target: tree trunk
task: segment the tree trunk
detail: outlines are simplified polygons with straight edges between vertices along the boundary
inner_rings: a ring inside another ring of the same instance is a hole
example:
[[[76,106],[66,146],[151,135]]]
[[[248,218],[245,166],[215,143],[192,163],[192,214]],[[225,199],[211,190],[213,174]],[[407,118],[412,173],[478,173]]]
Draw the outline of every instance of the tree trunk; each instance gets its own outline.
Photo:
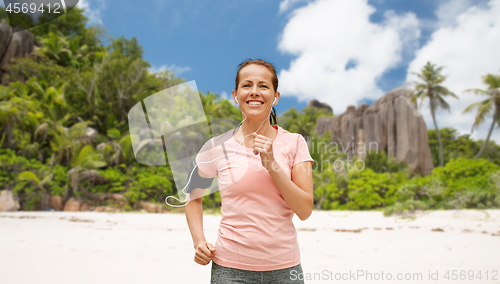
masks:
[[[435,117],[435,113],[433,108],[432,101],[430,105],[431,109],[431,113],[434,125],[435,125],[436,133],[438,138],[440,155],[440,166],[442,167],[444,166],[443,159],[443,150],[441,138],[439,130]]]
[[[496,108],[495,113],[495,114],[487,136],[485,141],[482,147],[476,156],[475,159],[478,159],[484,151],[488,143],[492,132],[495,124],[497,120],[498,116],[498,111]]]

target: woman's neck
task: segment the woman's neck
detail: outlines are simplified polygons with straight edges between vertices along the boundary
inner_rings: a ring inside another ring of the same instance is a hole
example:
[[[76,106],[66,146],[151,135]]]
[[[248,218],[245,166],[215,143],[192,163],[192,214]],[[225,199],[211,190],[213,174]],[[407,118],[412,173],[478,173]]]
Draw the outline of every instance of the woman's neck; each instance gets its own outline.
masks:
[[[257,134],[263,135],[274,141],[277,136],[277,131],[272,127],[270,123],[269,118],[263,121],[244,120],[241,125],[234,134],[234,139],[239,143],[243,140],[245,141],[243,145],[246,147],[251,147],[248,145],[252,145],[254,138],[251,134],[257,131]]]
[[[241,128],[243,134],[246,135],[255,132],[258,134],[264,135],[269,132],[269,131],[272,127],[268,118],[264,121],[246,120],[242,123]]]
[[[245,137],[250,141],[253,141],[253,137],[249,134],[256,132],[257,132],[257,134],[263,135],[271,139],[274,139],[275,137],[276,130],[272,127],[268,118],[267,117],[265,121],[245,120],[240,127],[238,135],[240,138]],[[245,136],[250,135],[247,137]]]

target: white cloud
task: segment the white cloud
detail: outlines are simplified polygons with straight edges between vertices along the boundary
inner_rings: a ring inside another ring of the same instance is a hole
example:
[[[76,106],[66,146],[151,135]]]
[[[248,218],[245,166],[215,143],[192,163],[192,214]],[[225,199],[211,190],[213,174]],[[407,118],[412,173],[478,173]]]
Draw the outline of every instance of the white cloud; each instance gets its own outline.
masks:
[[[232,94],[229,93],[225,91],[222,91],[220,95],[221,99],[225,99],[227,100],[233,105],[238,107],[238,104],[235,104],[235,103],[232,97]]]
[[[230,97],[226,91],[223,91],[220,95],[221,98],[224,99],[229,99]]]
[[[416,53],[416,57],[410,64],[408,70],[407,81],[415,81],[415,76],[410,72],[419,72],[421,68],[428,61],[440,66],[446,66],[442,73],[449,76],[443,84],[457,95],[461,100],[451,98],[447,100],[451,108],[451,113],[439,111],[436,118],[440,127],[454,127],[462,133],[470,133],[475,114],[462,115],[463,110],[470,104],[486,98],[485,96],[480,96],[464,93],[464,89],[475,88],[487,88],[482,82],[481,77],[489,73],[498,74],[500,66],[500,16],[500,0],[491,0],[485,8],[470,6],[456,17],[455,22],[451,24],[443,20],[443,26],[434,32],[427,43]],[[485,139],[491,120],[487,120],[480,128],[474,131],[472,137],[476,139]],[[429,128],[434,128],[428,106],[421,110]],[[500,144],[500,129],[493,131],[492,138]],[[445,8],[439,8],[437,12],[445,10]]]
[[[172,72],[176,75],[179,75],[186,72],[191,71],[191,68],[186,66],[187,67],[183,67],[173,64],[171,65],[162,65],[158,67],[152,66],[154,67],[149,68],[149,72],[154,74],[155,73],[163,72],[164,71],[168,70]]]
[[[470,7],[474,5],[484,8],[485,4],[489,1],[485,0],[447,0],[442,2],[437,9],[435,13],[437,17],[438,21],[437,22],[438,28],[442,27],[451,26],[456,26],[457,22],[456,21],[458,16],[466,11]]]
[[[80,8],[85,10],[85,14],[89,19],[89,23],[92,24],[97,24],[102,25],[102,14],[105,9],[105,1],[103,0],[92,1],[92,6],[91,8],[90,1],[91,0],[80,0],[77,5]],[[95,6],[100,6],[96,9]]]
[[[284,0],[280,3],[279,8],[279,12],[281,13],[286,11],[290,9],[296,4],[302,2],[306,2],[309,0]]]
[[[283,52],[298,56],[291,63],[289,69],[280,71],[280,93],[285,96],[295,96],[301,101],[307,101],[314,98],[318,99],[331,105],[335,113],[343,113],[348,105],[355,104],[364,98],[378,99],[384,92],[377,86],[377,80],[388,70],[395,67],[401,62],[403,50],[407,47],[413,46],[420,35],[417,17],[412,13],[397,15],[393,12],[387,12],[385,21],[379,24],[370,22],[370,16],[376,9],[369,5],[366,0],[353,0],[349,1],[335,0],[318,0],[294,11],[284,29],[279,44],[279,49]]]
[[[419,21],[416,16],[416,15],[412,13],[408,13],[402,16],[396,15],[394,11],[390,10],[385,12],[384,16],[385,18],[384,24],[387,26],[392,28],[397,31],[403,44],[403,49],[404,55],[409,56],[413,56],[414,52],[419,48],[419,39],[421,35],[421,32],[419,28],[417,28],[419,25]]]

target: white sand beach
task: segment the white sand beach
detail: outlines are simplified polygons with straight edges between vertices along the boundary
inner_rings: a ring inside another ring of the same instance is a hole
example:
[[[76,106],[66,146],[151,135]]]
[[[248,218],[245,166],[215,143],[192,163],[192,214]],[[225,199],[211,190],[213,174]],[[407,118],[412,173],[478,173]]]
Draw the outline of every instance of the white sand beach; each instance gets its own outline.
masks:
[[[450,211],[428,211],[417,214],[416,218],[384,217],[382,212],[316,211],[305,222],[295,217],[304,275],[296,275],[291,277],[305,276],[305,283],[386,283],[389,275],[393,283],[500,283],[500,210],[454,210]],[[210,265],[202,266],[193,262],[194,250],[184,214],[105,213],[83,212],[5,212],[0,214],[0,283],[10,284],[55,283],[210,283]],[[214,244],[221,215],[204,215],[205,234],[208,241]],[[449,280],[444,278],[448,270]]]

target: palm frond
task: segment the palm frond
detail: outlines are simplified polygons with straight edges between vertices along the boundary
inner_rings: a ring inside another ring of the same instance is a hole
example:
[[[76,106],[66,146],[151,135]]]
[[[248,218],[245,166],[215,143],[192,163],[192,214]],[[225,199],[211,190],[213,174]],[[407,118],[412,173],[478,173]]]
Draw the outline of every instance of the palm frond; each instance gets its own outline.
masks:
[[[420,101],[419,108],[422,108],[423,103],[428,96],[428,93],[423,91],[422,91],[422,95],[420,97]]]
[[[492,108],[487,106],[487,104],[485,105],[480,107],[478,110],[472,129],[476,128],[485,121],[486,116],[490,114],[492,109]],[[472,130],[471,131],[472,133]]]
[[[484,76],[483,77],[483,81],[488,87],[488,89],[496,89],[500,88],[500,76],[497,76],[492,74],[488,74]]]
[[[476,128],[485,121],[487,115],[488,116],[493,110],[493,105],[491,100],[488,99],[486,100],[475,103],[472,104],[464,110],[464,113],[470,111],[475,108],[477,109],[477,113],[474,122],[472,126],[471,131],[472,132],[474,128]]]
[[[40,187],[44,188],[43,187],[46,185],[44,184],[48,184],[53,178],[53,174],[51,173],[47,175],[46,175],[44,179],[40,182]]]
[[[439,105],[439,107],[445,110],[450,110],[450,106],[449,105],[444,99],[442,96],[438,95],[439,96],[436,96],[437,105]]]
[[[491,100],[489,99],[485,99],[487,100],[480,101],[472,104],[467,107],[467,108],[461,113],[464,114],[471,112],[473,109],[478,108],[478,109],[483,105],[487,103],[489,103],[491,104]],[[492,105],[490,105],[491,108]]]
[[[489,92],[488,91],[476,88],[474,89],[468,89],[464,90],[464,92],[471,93],[478,95],[487,95]]]
[[[437,85],[443,82],[446,78],[445,76],[439,76],[435,78],[434,78],[433,82],[436,86]]]
[[[19,174],[18,179],[21,181],[30,181],[34,183],[38,187],[40,187],[40,181],[37,175],[30,171],[24,171]]]

